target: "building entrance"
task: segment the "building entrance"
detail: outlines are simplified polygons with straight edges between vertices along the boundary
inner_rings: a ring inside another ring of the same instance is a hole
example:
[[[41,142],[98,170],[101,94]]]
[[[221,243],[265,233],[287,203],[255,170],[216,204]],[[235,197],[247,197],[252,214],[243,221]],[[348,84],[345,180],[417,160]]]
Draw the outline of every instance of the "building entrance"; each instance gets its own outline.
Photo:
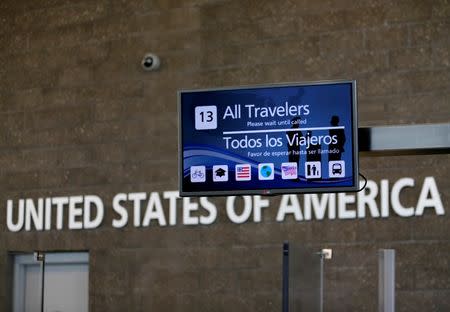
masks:
[[[35,254],[26,254],[14,255],[13,298],[13,312],[88,312],[88,304],[89,256],[88,252],[65,252],[63,253],[45,253],[45,263],[37,260]]]

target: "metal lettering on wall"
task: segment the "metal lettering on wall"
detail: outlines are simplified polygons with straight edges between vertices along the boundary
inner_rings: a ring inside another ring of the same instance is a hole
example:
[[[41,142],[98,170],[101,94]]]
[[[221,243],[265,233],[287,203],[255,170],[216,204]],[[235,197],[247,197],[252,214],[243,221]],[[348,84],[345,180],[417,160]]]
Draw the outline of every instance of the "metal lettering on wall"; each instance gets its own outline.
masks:
[[[391,184],[386,178],[377,183],[369,179],[365,190],[356,194],[308,194],[302,196],[302,203],[297,195],[289,194],[281,196],[275,220],[282,223],[289,215],[297,221],[304,221],[330,219],[387,218],[392,215],[403,217],[423,216],[425,209],[430,209],[437,215],[444,215],[445,211],[434,176],[428,177],[418,183],[412,178],[404,177]],[[187,197],[181,198],[181,205],[176,201],[180,199],[178,190],[161,192],[118,193],[114,196],[111,204],[113,212],[112,227],[121,228],[128,226],[137,227],[148,227],[155,224],[160,226],[191,225],[210,225],[217,221],[219,207],[213,202],[213,198],[202,197],[197,200]],[[6,222],[8,230],[12,232],[27,231],[44,231],[67,228],[72,230],[93,229],[100,227],[105,221],[105,206],[103,200],[95,195],[85,195],[83,196],[53,197],[48,198],[7,200]],[[226,197],[226,215],[231,222],[238,224],[248,222],[260,223],[265,210],[271,206],[270,199],[256,196],[243,196],[241,201],[235,196]],[[400,195],[405,188],[414,188],[419,191],[415,206],[406,207],[400,200]]]

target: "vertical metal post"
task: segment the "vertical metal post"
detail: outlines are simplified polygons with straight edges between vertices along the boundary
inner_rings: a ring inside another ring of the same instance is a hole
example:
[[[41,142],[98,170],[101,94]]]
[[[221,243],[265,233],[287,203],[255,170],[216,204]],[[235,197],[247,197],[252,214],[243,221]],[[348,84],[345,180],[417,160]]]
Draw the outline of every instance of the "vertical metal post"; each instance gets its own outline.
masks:
[[[319,306],[319,311],[322,312],[323,312],[323,308],[324,292],[324,258],[325,256],[323,252],[320,252],[320,292],[319,297],[320,295],[319,301],[320,299]]]
[[[288,242],[284,242],[283,247],[283,257],[282,278],[282,312],[289,312],[289,244]]]
[[[44,312],[44,304],[45,286],[45,255],[43,255],[43,258],[41,263],[42,271],[41,289],[41,312]]]
[[[41,307],[40,311],[43,312],[44,312],[44,305],[45,285],[45,253],[41,251],[37,251],[39,252],[35,252],[35,257],[37,262],[38,260],[41,264]]]
[[[395,312],[395,250],[391,249],[381,249],[378,256],[379,260],[379,269],[378,292],[378,312]]]

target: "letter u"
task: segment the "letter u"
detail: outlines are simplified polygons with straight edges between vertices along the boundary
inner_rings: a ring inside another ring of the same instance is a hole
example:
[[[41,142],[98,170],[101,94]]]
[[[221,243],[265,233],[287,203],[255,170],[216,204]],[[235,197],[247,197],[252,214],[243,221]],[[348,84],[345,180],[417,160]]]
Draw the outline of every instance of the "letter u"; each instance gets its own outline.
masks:
[[[13,219],[13,200],[7,200],[7,226],[10,232],[17,232],[21,230],[23,228],[24,224],[24,201],[22,198],[19,202],[17,221],[18,222],[14,224]]]

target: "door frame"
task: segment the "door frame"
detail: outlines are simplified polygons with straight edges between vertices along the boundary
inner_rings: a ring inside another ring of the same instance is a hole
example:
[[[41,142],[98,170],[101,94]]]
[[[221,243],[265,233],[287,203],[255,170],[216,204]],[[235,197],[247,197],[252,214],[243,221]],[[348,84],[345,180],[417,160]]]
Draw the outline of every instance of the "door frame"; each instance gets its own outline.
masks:
[[[25,292],[23,291],[25,286],[25,274],[27,266],[41,266],[41,262],[37,261],[33,253],[21,254],[13,254],[13,266],[14,270],[13,281],[13,312],[24,312],[24,301]],[[45,264],[86,264],[88,267],[88,275],[89,273],[89,252],[49,252],[45,254]]]

